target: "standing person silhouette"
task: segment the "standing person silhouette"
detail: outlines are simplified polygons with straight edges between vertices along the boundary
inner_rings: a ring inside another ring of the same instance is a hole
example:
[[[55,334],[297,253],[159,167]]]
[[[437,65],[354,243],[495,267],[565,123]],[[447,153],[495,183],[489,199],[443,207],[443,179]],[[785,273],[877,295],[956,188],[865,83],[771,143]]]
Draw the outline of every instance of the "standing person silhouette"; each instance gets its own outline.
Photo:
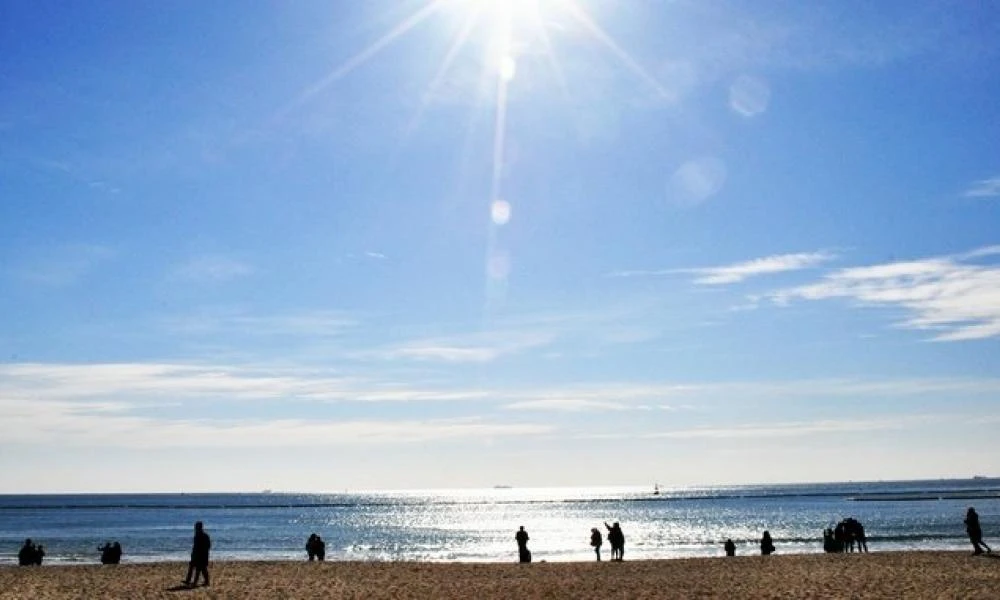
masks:
[[[211,543],[209,535],[204,531],[202,521],[197,521],[194,526],[194,535],[190,562],[184,584],[191,587],[197,586],[198,576],[202,575],[204,579],[204,585],[209,587],[209,575],[208,566]]]
[[[605,521],[605,525],[608,530],[608,540],[611,547],[612,561],[622,561],[624,554],[625,537],[619,523],[614,521],[613,525],[609,525]]]
[[[981,546],[986,548],[987,553],[991,554],[992,550],[982,539],[982,530],[978,514],[973,507],[969,507],[967,513],[965,524],[969,538],[974,548],[973,555],[978,555],[982,554],[982,550]]]
[[[761,555],[766,556],[770,555],[775,551],[775,547],[771,535],[766,529],[763,533],[760,543]]]
[[[725,555],[730,557],[735,556],[736,546],[731,538],[727,539],[724,545]]]
[[[591,532],[590,545],[594,548],[596,556],[597,561],[600,562],[601,560],[601,548],[603,541],[603,537],[600,531],[596,528],[592,528]]]
[[[527,543],[529,539],[529,534],[525,531],[524,526],[520,526],[519,530],[515,533],[515,540],[518,546],[519,556],[519,562],[524,563],[531,563],[531,554],[527,547]]]

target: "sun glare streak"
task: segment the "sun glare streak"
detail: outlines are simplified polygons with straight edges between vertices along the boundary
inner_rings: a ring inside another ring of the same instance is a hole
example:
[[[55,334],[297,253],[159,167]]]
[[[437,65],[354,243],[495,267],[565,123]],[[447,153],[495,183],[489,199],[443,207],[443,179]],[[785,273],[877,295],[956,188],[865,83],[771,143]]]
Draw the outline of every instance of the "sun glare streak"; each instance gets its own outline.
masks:
[[[284,109],[279,114],[284,115],[322,91],[337,81],[364,64],[403,35],[437,12],[448,0],[433,0],[403,20],[380,38],[367,47],[350,58],[318,81],[307,88],[292,102]]]
[[[423,115],[459,53],[466,44],[477,22],[481,12],[477,10],[470,13],[466,18],[459,32],[444,58],[434,77],[431,81],[416,113],[406,129],[403,138],[407,138],[416,130]]]
[[[564,73],[557,60],[551,39],[536,3],[533,22],[538,35],[543,47],[545,59],[551,69],[565,101],[569,104],[571,97],[567,80]]]
[[[673,96],[654,78],[644,69],[623,49],[619,46],[615,40],[600,27],[578,3],[573,0],[564,0],[562,3],[568,12],[633,73],[655,90],[661,97],[669,99]]]
[[[494,127],[494,137],[489,205],[491,209],[501,201],[505,153],[508,88],[514,77],[515,65],[511,52],[512,24],[511,6],[505,3],[496,6],[499,12],[495,26],[496,43],[498,50],[498,68],[496,86],[496,109]],[[504,225],[491,217],[488,227],[488,236],[486,262],[486,282],[487,286],[486,311],[488,315],[493,304],[502,301],[510,268],[509,256],[499,251],[498,242],[498,229]],[[509,218],[510,204],[503,201]]]

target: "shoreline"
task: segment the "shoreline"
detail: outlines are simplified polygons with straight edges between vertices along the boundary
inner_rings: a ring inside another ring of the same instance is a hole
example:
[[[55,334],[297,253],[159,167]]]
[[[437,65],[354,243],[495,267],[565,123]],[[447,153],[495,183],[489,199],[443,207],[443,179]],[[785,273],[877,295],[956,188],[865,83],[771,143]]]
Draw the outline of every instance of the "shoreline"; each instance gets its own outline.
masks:
[[[209,564],[213,585],[189,590],[181,585],[187,566],[185,562],[129,563],[118,565],[44,565],[40,568],[9,566],[0,567],[0,599],[31,598],[46,600],[86,597],[123,598],[175,598],[178,593],[214,598],[468,598],[573,598],[806,597],[896,598],[913,597],[995,598],[1000,585],[1000,555],[972,556],[970,552],[890,551],[865,554],[812,554],[663,559],[616,562],[457,563],[354,561],[220,561]]]

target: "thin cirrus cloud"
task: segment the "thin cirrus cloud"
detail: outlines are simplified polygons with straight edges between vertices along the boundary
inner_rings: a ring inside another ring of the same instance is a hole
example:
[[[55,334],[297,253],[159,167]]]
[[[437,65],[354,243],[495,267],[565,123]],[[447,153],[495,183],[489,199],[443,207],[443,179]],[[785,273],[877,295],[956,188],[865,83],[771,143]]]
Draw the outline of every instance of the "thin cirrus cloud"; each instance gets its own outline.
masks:
[[[902,308],[908,315],[897,324],[904,328],[935,331],[932,341],[958,341],[1000,337],[1000,264],[978,264],[972,261],[1000,255],[1000,246],[986,246],[961,254],[840,269],[824,276],[819,282],[781,290],[769,296],[777,305],[785,305],[797,300],[848,299],[862,306]]]
[[[83,410],[67,403],[42,404],[5,415],[0,430],[6,443],[40,444],[51,443],[74,446],[159,447],[311,447],[341,445],[388,444],[406,444],[495,437],[538,435],[552,432],[556,428],[545,424],[489,421],[480,417],[409,420],[326,420],[280,419],[268,420],[256,418],[218,420],[204,419],[169,419]]]
[[[516,411],[578,412],[604,412],[634,410],[648,408],[644,406],[636,406],[621,402],[592,400],[580,398],[547,398],[549,399],[528,400],[507,404],[503,408],[507,410]]]
[[[962,195],[966,197],[976,197],[980,198],[987,197],[1000,197],[1000,176],[994,177],[974,182]]]
[[[191,336],[229,334],[236,332],[245,335],[263,336],[310,337],[335,337],[357,328],[360,324],[357,317],[345,312],[330,310],[317,310],[260,315],[251,314],[237,310],[218,309],[200,311],[194,314],[159,318],[158,322],[161,328],[170,334]]]
[[[503,356],[516,354],[524,351],[549,345],[556,337],[554,333],[509,331],[511,332],[494,332],[446,338],[434,338],[409,342],[380,351],[373,352],[377,357],[390,360],[401,359],[455,363],[482,363],[494,361]]]
[[[27,258],[20,266],[13,269],[13,274],[23,281],[34,284],[55,287],[69,286],[79,282],[88,276],[102,264],[114,258],[116,254],[115,250],[107,246],[98,244],[66,244],[46,248]]]
[[[893,415],[884,417],[866,419],[846,420],[831,419],[814,421],[761,424],[744,424],[732,426],[712,428],[695,428],[653,433],[645,437],[653,438],[693,439],[698,438],[723,439],[793,437],[907,429],[931,425],[939,421],[940,415],[913,415],[905,416]]]
[[[437,387],[405,386],[379,379],[341,376],[327,371],[305,371],[295,368],[274,368],[215,364],[127,363],[72,364],[66,363],[16,363],[0,366],[0,401],[33,403],[71,401],[87,406],[94,402],[120,402],[124,397],[132,406],[145,406],[168,399],[179,402],[212,399],[234,402],[251,400],[264,401],[290,400],[331,402],[342,401],[365,402],[446,401],[478,399],[487,393],[476,388],[460,389]]]
[[[172,279],[198,283],[206,283],[225,282],[252,275],[255,270],[251,265],[233,258],[222,255],[205,255],[192,258],[176,267],[172,273]]]
[[[779,254],[721,266],[657,270],[635,270],[614,272],[610,276],[619,277],[642,277],[659,276],[686,273],[695,275],[694,283],[701,285],[724,285],[742,282],[753,277],[802,270],[816,267],[835,259],[836,255],[829,252],[822,251],[818,252]]]

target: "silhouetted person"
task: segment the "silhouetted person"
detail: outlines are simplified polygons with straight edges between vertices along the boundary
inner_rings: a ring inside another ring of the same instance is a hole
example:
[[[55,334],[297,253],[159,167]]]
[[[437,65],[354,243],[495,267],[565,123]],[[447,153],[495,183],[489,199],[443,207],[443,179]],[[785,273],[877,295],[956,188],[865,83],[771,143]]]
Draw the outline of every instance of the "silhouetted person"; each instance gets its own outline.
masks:
[[[832,528],[826,528],[823,533],[823,544],[824,552],[829,553],[837,553],[842,552],[838,542],[834,539],[834,532]]]
[[[36,547],[30,538],[27,538],[18,553],[18,564],[21,566],[28,566],[40,564],[40,559],[36,559],[38,549]]]
[[[601,560],[601,548],[603,541],[603,537],[599,529],[592,527],[590,540],[590,544],[594,549],[596,556],[597,561],[600,562]]]
[[[766,556],[771,554],[775,551],[775,547],[770,534],[769,531],[765,530],[761,539],[760,543],[761,555]]]
[[[727,539],[724,545],[726,556],[730,557],[735,556],[736,547],[732,539]]]
[[[184,583],[189,586],[197,586],[198,576],[203,575],[205,587],[209,585],[209,577],[208,566],[211,543],[210,536],[204,532],[202,521],[197,521],[194,526],[195,533],[194,533],[191,557],[187,574]]]
[[[858,552],[868,552],[867,541],[864,526],[852,516],[841,521],[836,527],[834,534],[834,540],[839,546],[841,552],[854,552],[856,545]]]
[[[854,545],[857,544],[858,552],[868,552],[867,541],[864,526],[854,518],[852,517],[845,520],[851,549],[853,551]]]
[[[529,539],[528,533],[525,531],[524,526],[520,526],[519,530],[516,532],[515,537],[518,547],[519,555],[519,562],[524,563],[531,563],[531,554],[527,547],[527,543]]]
[[[106,565],[109,564],[119,564],[121,559],[122,551],[121,545],[117,540],[113,544],[109,542],[97,548],[101,553],[101,563]]]
[[[982,530],[978,514],[973,507],[969,507],[965,521],[965,524],[969,538],[974,548],[973,555],[978,555],[982,554],[982,547],[986,547],[987,553],[992,553],[991,549],[982,539]]]
[[[611,547],[612,561],[623,561],[625,538],[618,522],[614,522],[613,525],[609,525],[605,521],[605,525],[608,530],[608,540]]]
[[[325,550],[326,544],[318,534],[315,539],[314,547],[315,549],[315,555],[318,561],[325,561]]]
[[[838,548],[838,552],[847,552],[849,543],[849,534],[847,531],[847,527],[846,522],[842,520],[835,526],[834,533],[834,540]]]
[[[46,553],[45,552],[44,548],[41,544],[35,545],[34,560],[33,565],[40,566]]]
[[[314,561],[316,557],[316,547],[315,543],[318,536],[314,533],[309,536],[305,545],[306,553],[307,551],[308,561]]]

